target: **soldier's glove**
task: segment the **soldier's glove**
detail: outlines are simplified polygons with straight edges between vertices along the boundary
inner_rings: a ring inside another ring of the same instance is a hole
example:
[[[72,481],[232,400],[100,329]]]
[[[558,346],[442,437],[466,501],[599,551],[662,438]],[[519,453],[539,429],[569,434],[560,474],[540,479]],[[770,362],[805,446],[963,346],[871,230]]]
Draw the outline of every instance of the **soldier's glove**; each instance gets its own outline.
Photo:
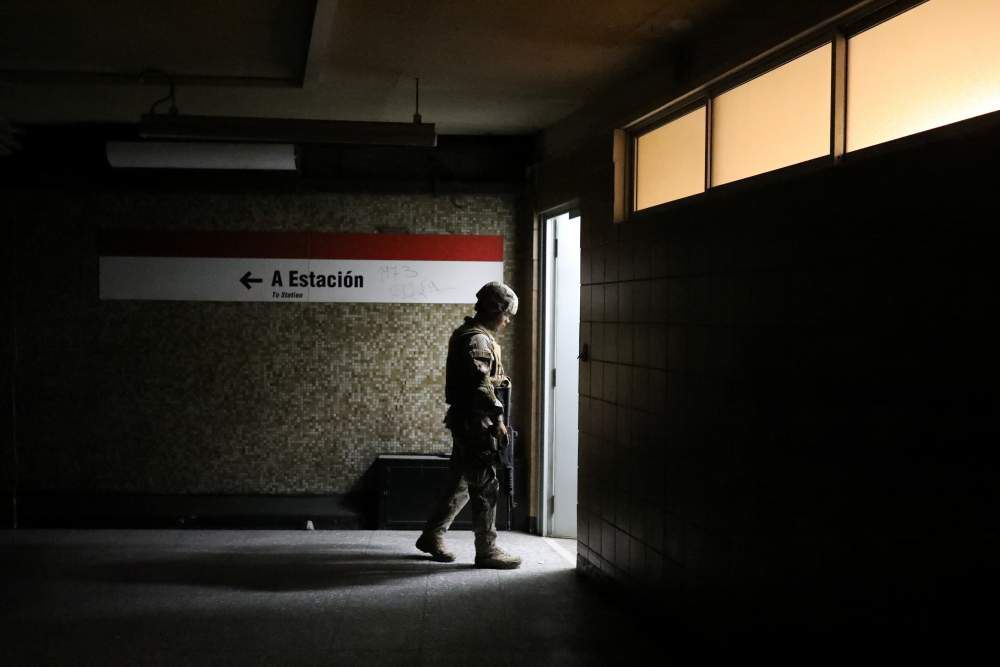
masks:
[[[510,440],[508,429],[503,420],[503,416],[499,416],[494,425],[494,434],[498,442],[499,449],[503,449],[508,445]]]

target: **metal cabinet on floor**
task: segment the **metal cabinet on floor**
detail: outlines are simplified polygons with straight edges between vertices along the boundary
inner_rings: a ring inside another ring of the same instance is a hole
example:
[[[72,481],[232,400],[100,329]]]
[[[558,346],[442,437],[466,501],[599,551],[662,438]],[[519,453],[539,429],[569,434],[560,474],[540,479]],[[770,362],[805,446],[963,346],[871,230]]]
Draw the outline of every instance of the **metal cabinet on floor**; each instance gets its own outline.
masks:
[[[377,495],[378,499],[377,518],[377,528],[409,530],[422,528],[432,508],[444,492],[449,482],[450,457],[438,455],[395,454],[378,456],[376,463]],[[468,504],[459,514],[453,524],[452,529],[471,530],[471,510]],[[497,509],[496,523],[498,527],[506,525],[507,510],[505,497],[501,496]]]

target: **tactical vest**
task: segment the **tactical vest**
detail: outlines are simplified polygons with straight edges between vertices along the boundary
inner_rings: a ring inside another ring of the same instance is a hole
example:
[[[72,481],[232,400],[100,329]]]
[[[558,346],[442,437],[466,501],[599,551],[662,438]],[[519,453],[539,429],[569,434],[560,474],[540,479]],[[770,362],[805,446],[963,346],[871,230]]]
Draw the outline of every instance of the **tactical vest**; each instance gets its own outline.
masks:
[[[445,400],[449,405],[460,409],[468,407],[471,396],[478,385],[475,378],[468,372],[468,347],[470,339],[477,334],[483,334],[490,342],[492,358],[489,376],[493,386],[498,386],[506,377],[503,370],[500,345],[496,341],[491,331],[478,323],[472,318],[466,316],[465,323],[455,330],[450,338],[446,366]]]

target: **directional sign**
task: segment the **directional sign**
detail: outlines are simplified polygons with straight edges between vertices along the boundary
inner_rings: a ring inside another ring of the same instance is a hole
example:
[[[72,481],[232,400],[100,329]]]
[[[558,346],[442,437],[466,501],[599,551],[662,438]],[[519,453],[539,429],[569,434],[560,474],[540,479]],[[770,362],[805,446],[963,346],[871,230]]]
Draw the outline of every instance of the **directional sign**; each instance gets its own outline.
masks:
[[[248,290],[251,289],[253,283],[261,283],[264,281],[260,278],[251,278],[251,272],[247,271],[240,280],[240,281]]]
[[[497,236],[438,235],[372,235],[305,233],[159,233],[115,232],[103,234],[100,243],[100,299],[107,300],[272,301],[295,302],[475,303],[475,292],[486,282],[503,279],[503,237]]]

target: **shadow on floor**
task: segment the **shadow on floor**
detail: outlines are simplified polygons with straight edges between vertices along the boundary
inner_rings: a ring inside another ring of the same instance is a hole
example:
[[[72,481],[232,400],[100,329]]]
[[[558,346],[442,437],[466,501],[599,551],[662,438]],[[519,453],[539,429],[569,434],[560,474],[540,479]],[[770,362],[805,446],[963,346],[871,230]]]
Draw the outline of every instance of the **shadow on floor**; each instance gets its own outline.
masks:
[[[253,552],[243,548],[230,551],[206,552],[190,552],[171,557],[152,557],[74,565],[61,574],[63,579],[108,583],[175,584],[249,591],[268,591],[272,592],[322,590],[352,587],[381,586],[388,582],[427,576],[429,566],[436,572],[470,570],[474,567],[468,563],[435,563],[427,556],[411,554],[366,554],[363,550],[334,553],[312,552]]]

